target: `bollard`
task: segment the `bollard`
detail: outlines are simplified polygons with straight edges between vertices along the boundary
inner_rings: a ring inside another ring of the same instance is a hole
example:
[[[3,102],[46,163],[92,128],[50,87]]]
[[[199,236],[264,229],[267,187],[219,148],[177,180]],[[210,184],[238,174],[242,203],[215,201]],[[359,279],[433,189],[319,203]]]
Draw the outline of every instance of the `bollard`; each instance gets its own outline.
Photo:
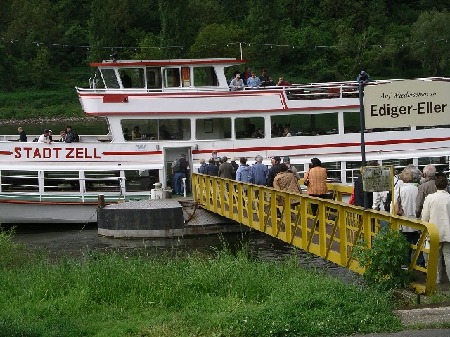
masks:
[[[186,178],[182,178],[182,184],[184,197],[186,197]]]
[[[99,194],[98,197],[98,207],[100,208],[104,208],[105,206],[105,199],[103,194]]]

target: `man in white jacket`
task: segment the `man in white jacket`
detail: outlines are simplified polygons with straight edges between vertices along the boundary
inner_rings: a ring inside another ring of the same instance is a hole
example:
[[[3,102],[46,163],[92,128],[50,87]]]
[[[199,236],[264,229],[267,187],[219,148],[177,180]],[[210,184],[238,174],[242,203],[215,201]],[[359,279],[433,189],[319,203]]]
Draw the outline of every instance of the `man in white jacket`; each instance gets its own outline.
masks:
[[[448,181],[446,175],[443,173],[436,173],[435,180],[437,192],[428,195],[425,199],[422,211],[422,220],[435,224],[438,228],[439,234],[440,249],[438,263],[438,273],[437,282],[441,284],[442,278],[442,255],[445,262],[447,275],[450,279],[450,195],[447,191]]]

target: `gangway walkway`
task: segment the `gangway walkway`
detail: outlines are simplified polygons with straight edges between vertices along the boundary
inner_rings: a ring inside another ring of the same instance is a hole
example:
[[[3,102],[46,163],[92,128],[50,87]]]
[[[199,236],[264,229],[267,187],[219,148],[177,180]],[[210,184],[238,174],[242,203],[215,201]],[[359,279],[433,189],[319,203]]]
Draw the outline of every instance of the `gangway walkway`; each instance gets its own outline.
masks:
[[[391,228],[398,229],[404,225],[418,230],[421,234],[417,245],[411,245],[415,252],[408,269],[411,274],[416,271],[425,274],[424,280],[414,281],[410,285],[419,293],[433,294],[436,287],[437,265],[439,246],[439,235],[436,225],[416,220],[373,210],[368,210],[342,202],[342,193],[351,193],[352,187],[339,184],[329,184],[329,190],[333,192],[333,200],[310,197],[306,194],[295,194],[274,190],[276,189],[200,174],[192,174],[193,197],[199,206],[279,239],[363,275],[364,270],[352,256],[353,249],[362,238],[370,249],[374,237],[381,229],[381,224],[386,223],[390,224]],[[426,267],[421,267],[416,264],[420,251],[428,254],[428,262]],[[430,243],[429,248],[425,248],[425,239],[428,235]],[[313,214],[312,205],[317,205],[317,215]]]

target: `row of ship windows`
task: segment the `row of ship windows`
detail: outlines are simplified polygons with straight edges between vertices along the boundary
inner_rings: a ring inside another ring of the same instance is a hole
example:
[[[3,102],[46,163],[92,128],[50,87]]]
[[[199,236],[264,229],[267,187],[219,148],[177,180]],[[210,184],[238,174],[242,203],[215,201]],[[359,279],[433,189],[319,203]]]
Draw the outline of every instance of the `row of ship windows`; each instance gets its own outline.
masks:
[[[269,132],[271,137],[298,136],[313,136],[331,134],[337,134],[339,129],[338,120],[338,113],[306,115],[298,114],[275,116],[270,116],[271,130],[265,130],[265,122],[264,117],[245,117],[232,119],[228,117],[224,118],[195,119],[195,138],[199,140],[214,139],[225,139],[234,138],[238,139],[251,138],[265,138]],[[122,130],[125,140],[191,140],[191,119],[124,119],[121,122]],[[344,133],[359,133],[360,129],[359,112],[344,112]],[[369,132],[379,132],[393,130],[409,130],[409,128],[385,129],[377,129],[365,130]],[[235,135],[232,135],[232,124],[234,120]],[[449,125],[442,127],[450,127]]]

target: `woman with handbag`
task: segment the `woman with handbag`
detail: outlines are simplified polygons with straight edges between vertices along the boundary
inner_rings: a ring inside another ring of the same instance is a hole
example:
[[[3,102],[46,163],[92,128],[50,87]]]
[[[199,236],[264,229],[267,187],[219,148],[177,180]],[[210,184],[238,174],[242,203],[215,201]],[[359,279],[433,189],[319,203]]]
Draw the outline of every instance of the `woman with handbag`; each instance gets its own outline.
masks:
[[[321,166],[321,161],[317,158],[311,158],[311,165],[309,171],[305,175],[304,181],[307,188],[307,194],[310,196],[322,198],[327,198],[328,189],[326,184],[327,178],[327,173],[326,169]],[[313,215],[316,215],[318,207],[318,204],[311,204],[311,208]]]

